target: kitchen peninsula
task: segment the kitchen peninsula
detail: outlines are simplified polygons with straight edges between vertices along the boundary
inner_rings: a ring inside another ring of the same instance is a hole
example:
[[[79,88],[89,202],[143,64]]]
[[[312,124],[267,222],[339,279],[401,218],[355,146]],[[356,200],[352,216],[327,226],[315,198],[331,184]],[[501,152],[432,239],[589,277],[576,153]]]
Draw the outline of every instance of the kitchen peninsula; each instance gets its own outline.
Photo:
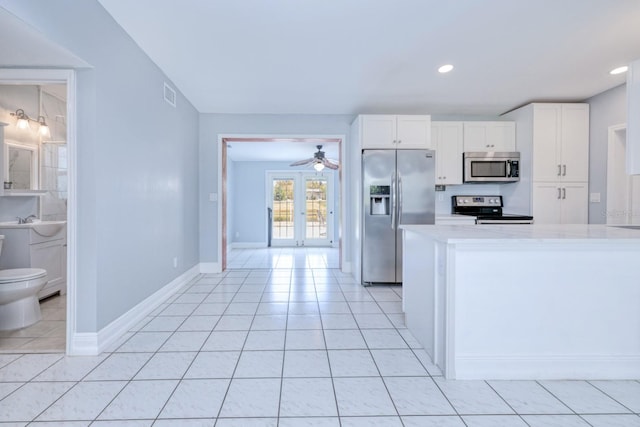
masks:
[[[403,303],[407,326],[448,379],[640,379],[640,230],[600,225],[457,225],[406,225],[404,229]]]

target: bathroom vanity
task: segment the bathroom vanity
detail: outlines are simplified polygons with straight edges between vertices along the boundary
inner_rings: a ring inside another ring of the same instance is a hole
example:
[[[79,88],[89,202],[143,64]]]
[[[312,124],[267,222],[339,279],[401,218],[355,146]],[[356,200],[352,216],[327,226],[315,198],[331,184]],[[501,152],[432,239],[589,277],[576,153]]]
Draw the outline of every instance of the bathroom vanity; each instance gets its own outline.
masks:
[[[3,255],[0,259],[0,269],[19,268],[25,267],[34,268],[42,268],[47,270],[48,283],[38,295],[40,299],[56,293],[66,294],[66,221],[43,221],[24,224],[19,224],[15,222],[5,223],[0,223],[0,234],[5,235]]]

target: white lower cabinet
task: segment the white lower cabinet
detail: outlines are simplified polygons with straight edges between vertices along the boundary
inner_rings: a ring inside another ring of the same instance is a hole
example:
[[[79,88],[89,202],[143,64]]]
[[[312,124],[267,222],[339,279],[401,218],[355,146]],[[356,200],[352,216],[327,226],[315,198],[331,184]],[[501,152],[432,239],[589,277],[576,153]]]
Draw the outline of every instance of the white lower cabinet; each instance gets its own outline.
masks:
[[[535,224],[588,224],[588,185],[585,183],[557,183],[534,183],[533,188],[533,215]]]
[[[63,294],[66,292],[66,247],[64,238],[30,245],[30,255],[31,267],[44,268],[47,272],[48,283],[40,293],[38,297],[42,298],[59,291]]]

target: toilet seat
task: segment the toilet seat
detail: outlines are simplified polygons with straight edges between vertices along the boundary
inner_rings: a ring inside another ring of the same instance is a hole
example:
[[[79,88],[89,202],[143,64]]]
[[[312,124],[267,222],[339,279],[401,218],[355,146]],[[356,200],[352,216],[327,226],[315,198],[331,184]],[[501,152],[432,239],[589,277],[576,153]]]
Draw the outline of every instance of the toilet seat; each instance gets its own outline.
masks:
[[[0,284],[6,283],[10,283],[22,281],[32,280],[40,278],[45,277],[47,273],[45,269],[37,268],[17,268],[13,269],[0,270]]]

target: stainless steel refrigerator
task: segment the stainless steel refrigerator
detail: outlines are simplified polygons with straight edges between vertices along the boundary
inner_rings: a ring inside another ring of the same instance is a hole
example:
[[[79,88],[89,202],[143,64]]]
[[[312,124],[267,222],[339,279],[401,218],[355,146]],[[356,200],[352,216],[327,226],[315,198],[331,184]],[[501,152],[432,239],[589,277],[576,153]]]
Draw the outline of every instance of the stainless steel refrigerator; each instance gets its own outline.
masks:
[[[366,285],[376,283],[402,283],[402,231],[399,226],[405,224],[434,224],[435,218],[435,152],[430,150],[364,150],[362,160],[363,203],[362,218],[363,229],[362,240],[362,283]]]

